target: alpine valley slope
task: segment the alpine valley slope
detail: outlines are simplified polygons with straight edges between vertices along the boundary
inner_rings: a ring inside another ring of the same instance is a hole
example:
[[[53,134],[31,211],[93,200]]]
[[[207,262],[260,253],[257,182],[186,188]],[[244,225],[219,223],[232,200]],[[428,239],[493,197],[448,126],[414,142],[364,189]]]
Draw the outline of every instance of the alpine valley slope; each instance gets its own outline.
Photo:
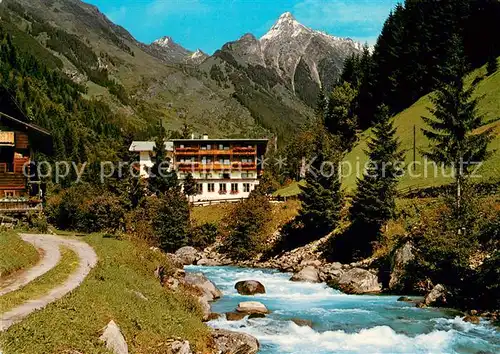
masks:
[[[77,0],[4,0],[0,5],[2,24],[26,50],[68,74],[72,79],[86,85],[89,97],[105,100],[123,115],[123,124],[142,131],[145,126],[152,126],[161,118],[168,129],[178,129],[185,121],[198,133],[207,133],[214,137],[261,136],[277,135],[282,138],[296,130],[298,126],[313,115],[313,107],[320,87],[328,89],[337,77],[347,56],[360,51],[361,46],[349,39],[342,39],[312,30],[298,23],[289,13],[283,14],[270,31],[259,40],[251,35],[245,35],[240,40],[226,44],[211,57],[198,50],[193,52],[182,47],[169,37],[163,37],[149,45],[138,42],[129,32],[113,23],[96,7]],[[115,82],[124,87],[128,100],[109,89],[108,82]],[[146,135],[155,134],[151,129]]]
[[[405,172],[399,182],[398,189],[421,188],[443,185],[451,182],[452,178],[446,175],[450,171],[446,171],[444,176],[441,172],[441,167],[439,167],[437,176],[434,176],[434,168],[429,165],[425,174],[423,151],[429,146],[429,142],[422,132],[425,125],[422,116],[431,116],[427,108],[432,105],[429,94],[422,97],[410,107],[396,115],[394,119],[394,124],[397,129],[397,135],[401,143],[401,149],[405,151],[404,160],[407,167],[413,160],[413,130],[415,126],[416,138],[416,159],[417,163],[412,177],[406,167]],[[466,79],[466,83],[478,82],[473,96],[479,98],[478,113],[482,116],[484,125],[477,130],[482,131],[489,128],[493,128],[494,139],[488,147],[492,153],[490,157],[477,171],[477,177],[473,181],[496,182],[500,181],[500,70],[490,76],[486,75],[486,67],[484,66],[473,71]],[[344,161],[354,167],[358,163],[363,167],[367,159],[366,152],[367,146],[367,140],[371,135],[371,129],[361,133],[360,139],[355,147],[346,157]],[[355,173],[344,179],[343,184],[350,191],[354,191],[356,187],[356,175]]]

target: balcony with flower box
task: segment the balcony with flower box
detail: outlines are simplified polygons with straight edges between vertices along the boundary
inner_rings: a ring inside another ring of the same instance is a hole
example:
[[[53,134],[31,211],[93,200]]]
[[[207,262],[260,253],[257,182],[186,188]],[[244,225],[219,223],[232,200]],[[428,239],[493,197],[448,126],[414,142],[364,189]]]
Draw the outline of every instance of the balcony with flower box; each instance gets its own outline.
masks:
[[[232,150],[233,154],[236,155],[255,155],[256,153],[256,149],[253,147],[234,147]]]
[[[198,154],[200,150],[199,147],[176,147],[175,150],[175,154],[180,155],[189,155]]]
[[[257,167],[255,163],[253,162],[233,162],[232,165],[233,169],[248,170],[255,170]]]

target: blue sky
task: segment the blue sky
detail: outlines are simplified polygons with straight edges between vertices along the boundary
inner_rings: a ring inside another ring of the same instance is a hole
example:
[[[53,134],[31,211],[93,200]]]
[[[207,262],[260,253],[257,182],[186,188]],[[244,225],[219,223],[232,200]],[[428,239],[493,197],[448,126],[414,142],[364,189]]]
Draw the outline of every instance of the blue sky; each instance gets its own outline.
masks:
[[[235,40],[249,32],[259,37],[265,34],[283,12],[290,11],[298,21],[307,26],[336,36],[349,37],[359,41],[374,44],[385,20],[390,11],[400,1],[394,0],[83,0],[95,5],[114,22],[124,27],[141,42],[149,43],[158,38],[167,35],[186,48],[192,50],[199,48],[210,54],[227,42]]]

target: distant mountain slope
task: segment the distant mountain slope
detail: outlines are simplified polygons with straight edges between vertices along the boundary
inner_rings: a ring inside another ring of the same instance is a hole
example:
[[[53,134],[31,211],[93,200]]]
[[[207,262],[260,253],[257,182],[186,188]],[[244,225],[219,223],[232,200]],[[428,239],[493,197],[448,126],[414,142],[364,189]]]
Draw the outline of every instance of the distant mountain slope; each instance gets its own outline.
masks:
[[[299,23],[289,11],[280,16],[278,20],[272,27],[260,40],[261,48],[266,67],[274,68],[292,87],[293,92],[310,105],[314,105],[320,88],[329,92],[342,70],[344,61],[347,57],[355,53],[361,53],[362,45],[350,39],[335,37],[319,31],[315,31]]]
[[[88,96],[104,100],[123,116],[123,124],[136,126],[138,131],[151,127],[149,135],[155,135],[154,126],[162,119],[168,129],[178,129],[186,120],[198,134],[206,132],[212,136],[245,136],[258,137],[267,136],[272,133],[259,126],[250,112],[228,93],[221,90],[200,72],[180,64],[167,64],[144,50],[144,44],[138,42],[123,28],[112,23],[95,7],[76,0],[4,0],[0,5],[1,20],[19,44],[31,43],[25,46],[25,50],[44,60],[51,67],[58,67],[72,78],[88,87]],[[199,60],[200,53],[189,53],[187,60]]]
[[[262,126],[283,136],[293,131],[304,121],[304,117],[312,117],[320,90],[329,90],[339,76],[345,59],[352,54],[361,52],[361,45],[349,39],[338,38],[308,28],[296,21],[290,13],[284,13],[267,33],[260,40],[248,32],[236,41],[227,43],[211,57],[200,64],[200,69],[217,82],[219,86],[229,91],[243,105],[249,109],[252,114]]]
[[[492,157],[485,162],[479,171],[482,181],[500,181],[500,70],[490,76],[486,76],[486,69],[483,67],[476,70],[469,76],[468,81],[481,80],[478,84],[475,93],[475,97],[482,97],[478,106],[485,124],[481,129],[494,127],[496,136],[489,149],[494,152]],[[424,137],[421,129],[426,126],[420,116],[430,116],[427,108],[432,104],[427,94],[410,107],[394,117],[398,136],[401,142],[401,146],[405,151],[405,161],[407,165],[413,161],[413,128],[416,127],[417,161],[423,162],[421,150],[428,147],[428,140]],[[413,173],[420,176],[411,177],[406,169],[406,173],[399,183],[399,189],[405,189],[411,187],[417,188],[442,185],[451,182],[451,178],[443,177],[441,173],[435,178],[433,169],[429,166],[427,178],[425,178],[423,163],[422,166],[417,166]],[[349,163],[354,167],[358,161],[361,167],[368,160],[364,152],[367,148],[366,143],[372,131],[367,129],[361,136],[360,140],[353,150],[346,157],[344,161]],[[344,184],[347,189],[353,191],[356,186],[356,175],[352,174],[344,180]]]
[[[123,123],[154,134],[153,127],[161,118],[168,129],[177,129],[185,122],[191,125],[197,134],[207,133],[214,137],[261,136],[278,135],[282,141],[313,115],[313,110],[320,87],[328,89],[337,77],[345,57],[359,50],[359,45],[348,39],[340,39],[310,29],[300,24],[289,14],[283,14],[270,31],[260,40],[249,34],[236,41],[228,43],[210,57],[199,50],[192,52],[179,45],[170,37],[164,37],[149,45],[138,42],[129,32],[113,23],[96,7],[77,0],[3,0],[0,6],[2,20],[20,46],[43,60],[52,68],[58,68],[75,81],[88,87],[87,95],[108,102],[123,118]]]

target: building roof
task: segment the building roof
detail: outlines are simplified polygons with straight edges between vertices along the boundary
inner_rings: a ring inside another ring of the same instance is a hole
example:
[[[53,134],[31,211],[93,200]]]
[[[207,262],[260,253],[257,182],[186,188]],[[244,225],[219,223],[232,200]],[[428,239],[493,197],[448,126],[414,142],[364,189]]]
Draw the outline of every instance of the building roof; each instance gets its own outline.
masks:
[[[49,136],[51,135],[49,131],[45,129],[34,124],[28,123],[1,112],[0,113],[0,120],[4,119],[5,118],[19,125],[21,125],[28,129],[34,130],[45,135]]]
[[[129,149],[129,151],[141,152],[142,151],[153,151],[156,145],[154,141],[133,141]],[[165,150],[168,151],[173,151],[173,142],[169,141],[165,141]]]
[[[248,138],[250,139],[242,138],[234,138],[222,139],[224,138],[216,139],[205,139],[201,138],[199,139],[172,139],[171,141],[175,143],[178,142],[197,142],[195,143],[204,142],[245,142],[262,143],[266,143],[270,140],[268,139],[254,139]]]

